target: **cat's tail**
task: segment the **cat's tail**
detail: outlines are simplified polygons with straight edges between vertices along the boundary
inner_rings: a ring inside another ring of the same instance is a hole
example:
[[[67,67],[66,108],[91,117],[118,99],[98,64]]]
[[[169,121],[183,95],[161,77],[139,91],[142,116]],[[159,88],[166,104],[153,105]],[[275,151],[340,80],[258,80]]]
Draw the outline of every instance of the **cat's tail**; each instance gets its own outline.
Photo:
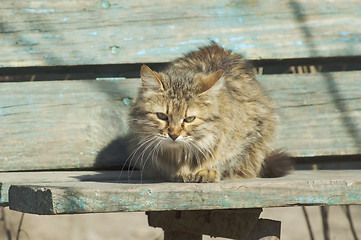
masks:
[[[261,177],[264,178],[275,178],[284,176],[291,172],[293,169],[293,163],[290,156],[286,153],[282,151],[278,150],[273,152],[265,159],[265,160],[262,167]]]

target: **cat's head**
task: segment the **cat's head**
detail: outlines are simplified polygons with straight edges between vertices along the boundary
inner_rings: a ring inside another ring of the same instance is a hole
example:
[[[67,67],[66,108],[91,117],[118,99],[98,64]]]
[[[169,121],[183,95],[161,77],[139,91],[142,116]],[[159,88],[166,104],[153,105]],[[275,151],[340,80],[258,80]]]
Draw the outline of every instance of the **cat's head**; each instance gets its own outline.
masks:
[[[208,75],[202,74],[195,74],[190,71],[179,70],[174,72],[158,73],[152,70],[147,66],[143,65],[141,69],[141,76],[142,84],[137,101],[133,107],[131,115],[132,126],[132,130],[137,133],[146,140],[153,141],[168,147],[176,147],[180,144],[185,144],[197,142],[200,144],[209,145],[213,140],[216,129],[216,121],[220,117],[218,109],[220,107],[217,101],[216,96],[222,86],[224,72],[221,69]]]

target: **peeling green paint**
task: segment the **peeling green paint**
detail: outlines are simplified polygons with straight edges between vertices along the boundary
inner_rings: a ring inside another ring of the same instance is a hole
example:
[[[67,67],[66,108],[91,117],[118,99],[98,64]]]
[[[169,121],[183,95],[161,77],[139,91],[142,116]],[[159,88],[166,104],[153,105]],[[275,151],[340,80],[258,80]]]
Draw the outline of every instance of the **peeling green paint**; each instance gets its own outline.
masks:
[[[106,0],[102,0],[101,3],[101,7],[105,9],[107,9],[111,7],[111,6],[110,2]]]

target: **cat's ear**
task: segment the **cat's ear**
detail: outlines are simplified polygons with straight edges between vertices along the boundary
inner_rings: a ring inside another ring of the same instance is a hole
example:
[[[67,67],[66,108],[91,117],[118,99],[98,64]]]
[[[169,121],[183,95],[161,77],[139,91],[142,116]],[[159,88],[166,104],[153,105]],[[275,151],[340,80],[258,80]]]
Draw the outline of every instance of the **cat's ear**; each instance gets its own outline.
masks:
[[[144,90],[158,90],[162,91],[164,90],[164,86],[162,82],[162,77],[156,72],[152,70],[147,66],[146,65],[142,65],[140,75],[141,75],[142,85]]]
[[[199,85],[201,89],[201,93],[203,93],[209,90],[210,89],[220,80],[224,73],[223,70],[219,70],[207,76],[201,75],[197,77],[197,80]]]

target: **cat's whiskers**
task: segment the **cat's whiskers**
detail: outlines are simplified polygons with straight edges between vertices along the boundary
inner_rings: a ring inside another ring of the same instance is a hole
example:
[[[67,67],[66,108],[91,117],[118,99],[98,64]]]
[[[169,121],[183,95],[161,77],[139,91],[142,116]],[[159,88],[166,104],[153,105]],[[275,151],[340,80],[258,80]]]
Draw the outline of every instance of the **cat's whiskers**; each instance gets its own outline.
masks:
[[[147,132],[133,132],[136,133],[137,137],[133,137],[133,138],[129,140],[129,142],[133,142],[140,139],[144,138],[144,134],[150,134]],[[139,144],[140,143],[136,144],[139,145]]]
[[[199,157],[199,155],[196,149],[194,149],[192,145],[189,144],[191,143],[185,142],[186,147],[189,149],[189,153],[193,154],[192,155],[192,156],[189,156],[188,161],[191,161],[193,158],[193,156],[195,157],[198,165],[199,165],[201,161]]]
[[[193,145],[197,151],[201,154],[206,161],[208,160],[208,158],[201,148],[199,146],[195,145]],[[201,165],[201,161],[202,162],[200,158],[199,159],[199,154],[196,155],[197,165]]]
[[[210,161],[210,157],[213,161],[214,160],[214,156],[211,150],[209,149],[200,142],[195,140],[192,140],[193,145],[202,155],[206,161]]]
[[[212,152],[209,147],[205,146],[200,142],[196,142],[197,144],[209,154],[212,160],[215,160],[215,158]],[[207,160],[209,160],[208,158]]]
[[[207,135],[207,136],[200,141],[195,141],[201,148],[207,150],[207,151],[211,156],[214,159],[213,151],[216,145],[218,144],[215,139],[214,135],[210,134]]]
[[[146,158],[144,162],[143,161],[144,155],[146,150],[146,148],[144,152],[143,150],[141,161],[141,179],[143,179],[143,177],[144,169],[146,165],[149,160],[150,157],[153,164],[153,162],[155,149],[158,147],[162,140],[158,138],[155,138],[149,145],[148,147],[152,145],[154,143],[155,145]]]
[[[126,165],[131,159],[134,155],[142,146],[141,141],[139,141],[137,145],[137,148],[134,150],[132,152],[128,157],[123,164],[123,166],[121,170],[120,169],[121,173],[124,169]],[[131,142],[135,140],[141,139],[143,138],[144,140],[144,136],[141,136],[134,138],[129,141]],[[129,166],[128,169],[129,171]]]
[[[200,154],[204,156],[205,157],[201,149],[200,150],[197,146],[193,146],[195,145],[190,143],[195,141],[190,138],[187,138],[184,142],[183,140],[184,145],[188,150],[187,152],[189,156],[185,159],[189,162],[191,162],[194,158],[196,161],[198,166],[199,165],[201,164]]]
[[[156,137],[152,136],[147,136],[146,138],[142,137],[143,141],[139,141],[137,145],[137,147],[128,157],[124,163],[122,168],[120,171],[120,175],[124,170],[124,169],[128,162],[129,162],[128,167],[128,180],[129,182],[132,174],[129,174],[133,172],[136,166],[135,164],[134,164],[132,169],[129,168],[132,166],[133,159],[134,157],[141,148],[146,144],[151,141]]]
[[[151,152],[152,156],[151,163],[152,161],[153,168],[155,164],[155,166],[159,172],[162,172],[157,163],[157,161],[155,161],[156,158],[159,153],[160,146],[164,140],[162,138],[158,138],[158,143],[156,144]],[[144,171],[144,166],[143,169]]]
[[[135,134],[143,136],[143,134],[148,135],[152,135],[153,137],[154,134],[148,131],[134,131],[133,129],[132,133],[136,133]]]
[[[139,160],[140,160],[140,163],[141,169],[144,163],[143,161],[145,153],[146,153],[150,146],[152,146],[152,145],[157,138],[157,136],[153,136],[150,140],[146,141],[145,144],[141,145],[144,146],[146,144],[147,144],[139,155],[134,164],[135,167],[137,165]],[[133,170],[131,174],[131,176],[134,171],[134,167]]]
[[[139,146],[131,153],[123,164],[121,171],[120,169],[119,179],[120,178],[121,173],[125,170],[124,169],[128,162],[129,162],[128,169],[128,181],[130,181],[130,171],[134,171],[135,167],[134,165],[132,169],[130,169],[131,165],[131,163],[136,153],[137,153],[144,143],[143,144],[139,144],[142,142],[139,142],[137,146]],[[118,178],[118,182],[119,180]]]

